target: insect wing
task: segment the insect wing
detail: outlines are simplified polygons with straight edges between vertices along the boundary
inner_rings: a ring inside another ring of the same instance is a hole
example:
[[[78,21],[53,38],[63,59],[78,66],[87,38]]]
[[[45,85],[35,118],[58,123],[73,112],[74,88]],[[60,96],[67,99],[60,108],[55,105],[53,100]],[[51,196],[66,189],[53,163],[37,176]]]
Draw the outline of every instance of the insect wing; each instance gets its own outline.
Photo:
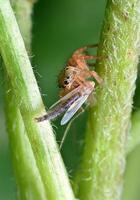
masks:
[[[38,118],[36,118],[38,122],[40,122],[46,120],[51,120],[57,117],[68,110],[75,101],[79,99],[80,95],[79,93],[75,93],[75,94],[72,95],[74,96],[70,96],[72,97],[68,99],[63,102],[64,101],[57,101],[59,102],[55,103],[55,106],[51,107],[46,114]]]
[[[78,92],[81,88],[81,86],[80,86],[76,88],[64,96],[51,106],[50,109],[52,109],[52,108],[57,106],[55,105],[61,104],[61,103],[66,101],[76,94],[78,93]]]
[[[86,95],[79,97],[70,107],[66,112],[61,121],[61,125],[63,125],[67,123],[79,109],[84,103],[87,99],[89,95]]]

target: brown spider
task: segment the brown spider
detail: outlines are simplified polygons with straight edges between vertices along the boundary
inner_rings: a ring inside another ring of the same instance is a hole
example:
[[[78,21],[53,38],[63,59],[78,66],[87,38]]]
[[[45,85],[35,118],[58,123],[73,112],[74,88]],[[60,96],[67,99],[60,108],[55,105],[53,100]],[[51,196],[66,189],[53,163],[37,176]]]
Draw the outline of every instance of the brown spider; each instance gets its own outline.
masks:
[[[88,63],[87,65],[87,60],[97,59],[101,59],[101,57],[99,57],[92,55],[87,55],[86,52],[87,49],[97,47],[97,45],[88,45],[75,51],[72,56],[69,60],[65,69],[60,73],[58,83],[59,83],[60,91],[60,100],[51,107],[46,114],[38,118],[37,117],[37,121],[41,121],[53,119],[60,115],[64,112],[66,112],[63,117],[61,121],[61,125],[62,125],[66,124],[87,100],[93,91],[95,86],[95,82],[89,79],[93,78],[100,84],[102,83],[102,79],[100,77],[95,71],[90,71]]]
[[[98,83],[101,84],[102,82],[102,80],[96,72],[90,70],[88,65],[86,61],[88,60],[97,59],[101,59],[101,57],[99,57],[92,55],[86,55],[85,52],[88,49],[86,48],[90,48],[97,47],[97,43],[96,45],[89,45],[82,48],[80,48],[74,52],[72,56],[69,60],[65,69],[60,73],[58,81],[59,85],[60,89],[61,87],[60,93],[60,97],[64,96],[71,91],[81,85],[85,85],[87,86],[91,82],[87,80],[90,78],[95,78]]]

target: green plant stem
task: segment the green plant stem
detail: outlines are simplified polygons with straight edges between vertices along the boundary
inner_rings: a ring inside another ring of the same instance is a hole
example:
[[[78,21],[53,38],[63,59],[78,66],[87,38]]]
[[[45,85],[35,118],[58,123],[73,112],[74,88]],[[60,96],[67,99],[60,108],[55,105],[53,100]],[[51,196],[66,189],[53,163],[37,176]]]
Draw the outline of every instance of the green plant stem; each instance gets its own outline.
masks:
[[[32,29],[32,21],[31,17],[34,3],[36,3],[32,0],[31,1],[29,0],[12,0],[10,1],[13,9],[15,13],[16,19],[20,29],[20,31],[22,35],[23,40],[24,40],[27,52],[30,54],[31,48]]]
[[[9,136],[10,145],[11,149],[12,157],[13,164],[16,177],[18,195],[20,199],[25,200],[36,200],[40,199],[44,200],[47,199],[44,186],[40,176],[32,150],[30,143],[28,139],[24,124],[19,110],[15,103],[16,103],[14,95],[13,95],[11,86],[9,81],[7,77],[7,89],[6,100],[6,110],[7,128]]]
[[[18,195],[20,199],[27,200],[25,199],[30,200],[47,199],[44,186],[40,176],[32,150],[30,143],[28,139],[23,120],[18,107],[16,104],[16,102],[12,88],[9,80],[7,76],[6,85],[6,107],[5,105],[6,114],[7,128],[9,136],[10,148],[11,146],[12,161],[14,166],[14,170],[16,178]],[[19,18],[18,22],[21,32],[24,37],[25,43],[27,49],[30,50],[31,36],[31,25],[32,27],[31,18],[31,13],[33,4],[29,3],[29,1],[14,0],[12,4],[14,8],[17,20]],[[26,28],[24,25],[26,22]]]
[[[137,74],[138,52],[138,44],[140,39],[139,35],[140,35],[140,0],[108,0],[101,40],[101,44],[99,47],[99,55],[106,57],[97,64],[97,68],[100,75],[103,78],[104,82],[97,92],[97,101],[96,106],[90,109],[87,127],[83,160],[80,168],[77,174],[76,179],[78,197],[82,200],[119,200],[120,198],[123,186],[123,175],[125,167],[125,156],[127,140],[127,135],[130,125],[130,117],[132,105],[132,100],[135,88],[135,82]]]
[[[136,111],[132,116],[132,117],[131,121],[132,125],[130,133],[130,137],[128,141],[127,149],[126,154],[127,152],[127,155],[133,151],[133,150],[136,146],[140,144],[140,110]]]
[[[57,145],[49,122],[37,123],[35,117],[42,115],[45,111],[42,101],[31,66],[30,62],[27,55],[22,38],[19,31],[12,9],[8,0],[0,0],[0,48],[8,76],[12,85],[17,105],[19,107],[20,111],[28,136],[33,152],[39,172],[47,194],[48,199],[74,199],[74,198],[69,182],[66,171],[63,164],[61,157],[58,151]]]

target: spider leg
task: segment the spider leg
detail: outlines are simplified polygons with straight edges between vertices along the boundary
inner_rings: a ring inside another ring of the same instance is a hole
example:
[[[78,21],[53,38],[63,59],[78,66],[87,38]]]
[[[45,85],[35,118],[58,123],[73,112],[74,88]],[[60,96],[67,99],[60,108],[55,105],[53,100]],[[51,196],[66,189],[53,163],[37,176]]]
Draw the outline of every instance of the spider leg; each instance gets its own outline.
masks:
[[[82,86],[85,80],[83,79],[85,78],[79,77],[81,76],[76,76],[74,81],[80,86],[81,84]]]
[[[95,48],[99,46],[99,44],[94,44],[90,45],[87,45],[87,48]]]
[[[76,50],[73,54],[73,55],[78,54],[79,54],[83,53],[86,49],[90,48],[94,48],[98,47],[98,44],[94,44],[92,45],[87,45]]]
[[[100,60],[104,58],[100,56],[90,55],[81,55],[80,54],[79,59],[89,60],[96,59]]]
[[[88,67],[86,61],[89,60],[96,59],[94,60],[98,59],[99,60],[104,58],[101,56],[91,55],[87,55],[85,51],[89,48],[93,48],[98,46],[98,44],[93,44],[95,45],[88,45],[84,47],[80,48],[75,51],[70,59],[69,58],[68,65],[70,65],[75,67],[79,67],[81,69],[88,69]]]
[[[88,63],[88,66],[93,67],[95,67],[96,63]]]
[[[99,84],[102,84],[103,82],[102,78],[94,71],[90,71],[91,76],[94,77]]]
[[[88,67],[84,59],[79,58],[75,60],[75,61],[79,68],[83,70],[88,69]]]

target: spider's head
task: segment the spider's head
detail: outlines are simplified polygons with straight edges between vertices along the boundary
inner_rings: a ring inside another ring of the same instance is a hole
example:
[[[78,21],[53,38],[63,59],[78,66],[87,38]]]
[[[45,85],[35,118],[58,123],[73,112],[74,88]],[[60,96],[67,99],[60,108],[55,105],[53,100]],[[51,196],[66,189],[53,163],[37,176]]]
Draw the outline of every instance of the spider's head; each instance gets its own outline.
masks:
[[[69,66],[65,68],[60,74],[58,78],[58,84],[59,88],[62,88],[65,89],[63,88],[70,89],[72,84],[74,80],[75,73],[74,72],[71,68],[71,66]]]

